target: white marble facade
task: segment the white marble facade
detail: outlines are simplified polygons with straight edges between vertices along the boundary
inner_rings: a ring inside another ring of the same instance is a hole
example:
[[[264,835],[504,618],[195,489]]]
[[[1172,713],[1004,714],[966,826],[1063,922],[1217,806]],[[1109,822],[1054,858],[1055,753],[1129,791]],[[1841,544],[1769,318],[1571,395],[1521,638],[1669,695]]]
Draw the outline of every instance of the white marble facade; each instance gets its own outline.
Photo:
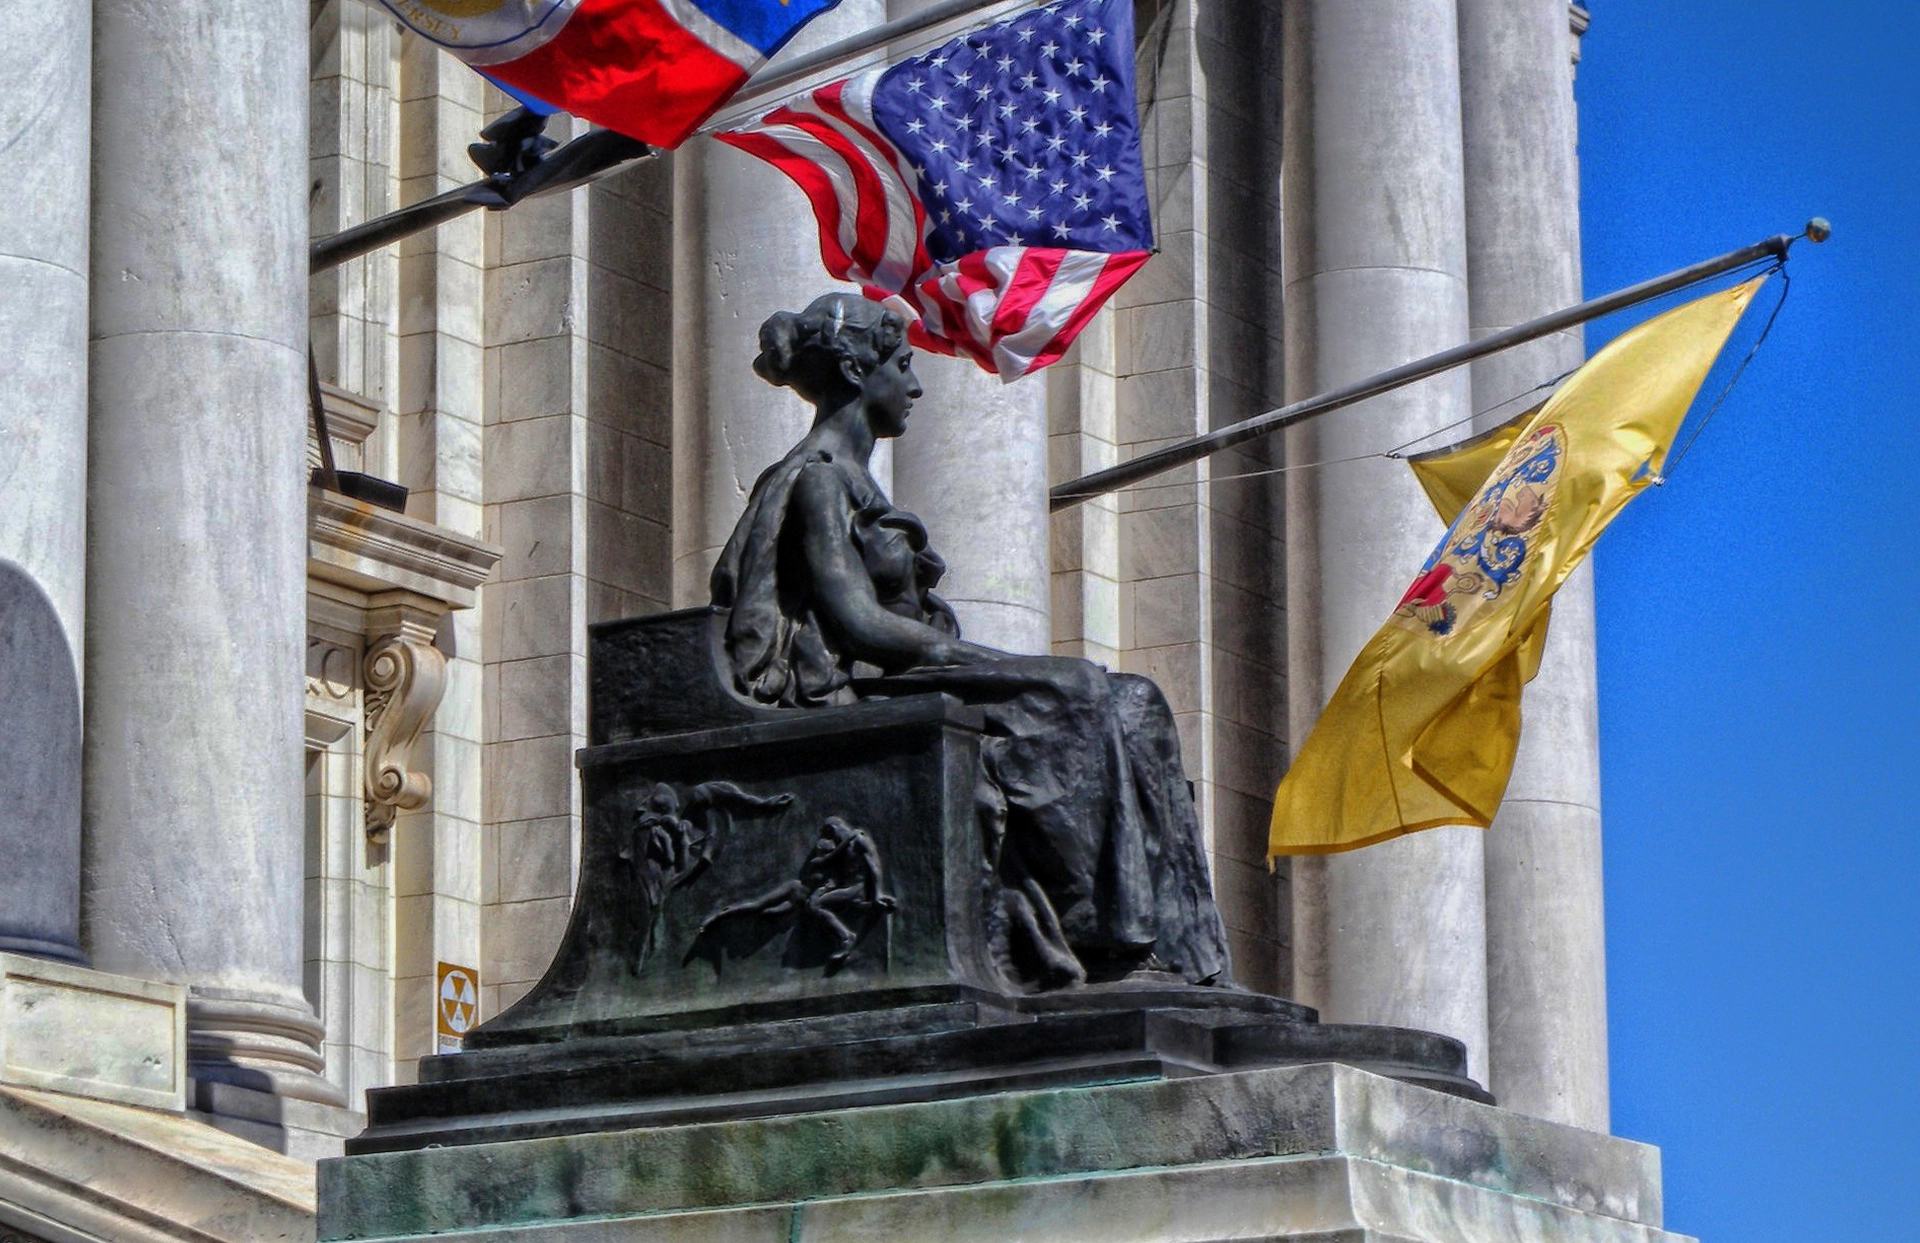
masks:
[[[473,179],[464,148],[505,99],[360,0],[310,0],[305,20],[179,0],[156,27],[128,0],[57,0],[56,77],[0,51],[0,142],[35,152],[29,195],[0,189],[0,320],[29,383],[0,385],[0,556],[32,575],[61,617],[86,696],[82,947],[96,967],[189,988],[187,1039],[211,1079],[349,1111],[370,1087],[409,1079],[434,1044],[436,963],[477,969],[484,1016],[532,985],[563,931],[579,859],[579,798],[571,754],[584,740],[587,623],[701,602],[708,564],[757,474],[799,431],[797,405],[750,374],[757,323],[826,289],[803,198],[773,170],[705,142],[571,194],[459,220],[304,282],[306,241]],[[1137,0],[1146,159],[1162,251],[1052,371],[1014,387],[933,365],[916,430],[889,463],[897,500],[925,517],[949,558],[961,621],[990,642],[1079,655],[1156,678],[1176,710],[1241,981],[1318,1004],[1329,1019],[1429,1026],[1460,1037],[1511,1108],[1604,1130],[1606,1083],[1590,602],[1572,602],[1517,784],[1525,798],[1491,833],[1447,829],[1341,859],[1270,871],[1264,856],[1267,801],[1296,740],[1433,535],[1423,501],[1395,463],[1284,473],[1279,468],[1381,448],[1493,407],[1578,354],[1577,340],[1382,398],[1289,441],[1259,441],[1047,519],[1045,486],[1551,308],[1579,293],[1570,41],[1565,0]],[[311,339],[339,462],[410,488],[406,515],[381,515],[305,485],[303,335]],[[923,6],[920,0],[849,0],[805,37],[816,44]],[[188,1097],[217,1121],[229,1097]],[[130,70],[175,64],[181,81]]]

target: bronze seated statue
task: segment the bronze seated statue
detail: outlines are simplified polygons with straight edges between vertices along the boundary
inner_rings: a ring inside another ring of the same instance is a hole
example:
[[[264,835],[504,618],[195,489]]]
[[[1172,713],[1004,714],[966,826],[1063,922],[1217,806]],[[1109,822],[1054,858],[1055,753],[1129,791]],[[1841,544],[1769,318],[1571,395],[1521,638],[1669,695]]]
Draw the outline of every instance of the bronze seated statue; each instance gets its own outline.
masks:
[[[712,575],[713,605],[590,627],[588,746],[581,751],[582,855],[571,924],[551,966],[530,993],[471,1033],[460,1056],[423,1059],[419,1083],[370,1095],[370,1126],[349,1151],[370,1152],[927,1099],[1336,1059],[1479,1099],[1459,1042],[1424,1032],[1320,1025],[1308,1007],[1234,987],[1171,711],[1153,683],[1074,659],[1010,654],[967,641],[936,589],[944,569],[919,519],[895,508],[868,468],[876,441],[903,433],[918,386],[902,322],[874,302],[837,293],[764,325],[756,371],[815,406],[811,431],[760,477]]]
[[[918,517],[895,508],[869,470],[876,441],[902,435],[920,388],[902,320],[878,304],[852,295],[830,293],[799,314],[778,314],[763,325],[755,371],[770,383],[791,388],[816,409],[812,430],[759,478],[712,575],[713,604],[729,610],[723,643],[735,688],[756,703],[805,709],[938,692],[984,710],[977,795],[982,847],[994,873],[1015,959],[1035,965],[1041,983],[1053,987],[1155,967],[1197,983],[1226,980],[1228,960],[1171,711],[1154,683],[1076,659],[1012,654],[965,641],[953,611],[933,591],[945,569]]]
[[[946,568],[918,517],[894,507],[868,468],[876,442],[902,433],[920,388],[902,321],[865,298],[835,294],[764,324],[756,372],[812,403],[816,416],[808,435],[761,475],[712,574],[712,607],[594,627],[591,671],[593,742],[680,738],[683,750],[712,750],[699,740],[720,726],[783,722],[830,730],[885,705],[936,713],[967,769],[964,788],[929,802],[884,810],[872,804],[873,787],[893,782],[876,755],[843,748],[833,798],[814,799],[789,782],[760,792],[803,797],[791,832],[811,838],[826,816],[846,817],[901,866],[905,850],[945,855],[944,833],[977,874],[951,883],[981,891],[960,905],[940,899],[946,918],[981,925],[945,929],[960,959],[972,959],[963,942],[978,939],[992,962],[987,981],[1026,992],[1139,976],[1207,985],[1229,982],[1228,957],[1170,708],[1153,683],[1075,659],[1007,653],[964,640],[952,609],[934,592]],[[722,982],[777,935],[787,938],[778,957],[786,966],[819,957],[796,947],[800,926],[757,938],[737,909],[752,893],[729,892],[728,920],[666,912],[666,941],[692,937],[672,961],[706,960]],[[636,970],[671,977],[674,965],[645,963],[664,918],[651,897]],[[687,775],[695,781],[738,780],[737,758]],[[590,817],[610,795],[593,795],[601,750],[587,751]],[[662,778],[658,762],[628,782],[636,791]],[[862,958],[844,946],[830,953],[834,972]],[[648,873],[629,878],[650,896],[662,888]],[[781,992],[791,977],[754,982]],[[903,919],[931,905],[909,901]],[[772,886],[792,884],[791,866]]]

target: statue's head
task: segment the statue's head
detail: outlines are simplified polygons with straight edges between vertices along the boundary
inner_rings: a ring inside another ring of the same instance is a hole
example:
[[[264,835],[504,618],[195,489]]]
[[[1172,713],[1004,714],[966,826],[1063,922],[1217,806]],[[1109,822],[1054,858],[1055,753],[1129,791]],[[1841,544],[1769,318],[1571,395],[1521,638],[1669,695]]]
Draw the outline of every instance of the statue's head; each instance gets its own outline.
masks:
[[[823,411],[839,408],[860,397],[877,436],[898,436],[904,428],[908,410],[922,390],[912,367],[912,351],[906,344],[906,325],[899,315],[876,302],[855,294],[831,293],[818,298],[802,313],[779,312],[760,327],[760,353],[754,363],[755,372],[771,384],[790,388]]]
[[[656,783],[647,800],[643,814],[650,812],[657,816],[677,816],[680,809],[678,796],[671,786],[663,783]]]

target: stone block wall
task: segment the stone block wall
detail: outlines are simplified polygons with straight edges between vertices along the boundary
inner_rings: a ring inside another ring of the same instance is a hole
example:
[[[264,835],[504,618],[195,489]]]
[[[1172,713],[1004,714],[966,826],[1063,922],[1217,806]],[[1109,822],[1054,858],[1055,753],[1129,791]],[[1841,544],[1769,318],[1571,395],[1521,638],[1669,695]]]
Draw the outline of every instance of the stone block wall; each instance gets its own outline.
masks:
[[[585,695],[588,264],[586,195],[544,198],[487,218],[485,298],[486,533],[506,551],[500,570],[483,591],[482,643],[486,654],[487,744],[484,759],[482,1014],[493,1014],[519,996],[541,974],[565,924],[577,849],[579,800],[571,755],[584,741]],[[565,141],[573,123],[556,117],[552,136]],[[493,93],[493,112],[504,110],[504,98]]]
[[[661,158],[596,185],[588,190],[589,234],[588,430],[586,488],[588,509],[587,616],[590,623],[661,611],[671,608],[672,440],[672,160]]]

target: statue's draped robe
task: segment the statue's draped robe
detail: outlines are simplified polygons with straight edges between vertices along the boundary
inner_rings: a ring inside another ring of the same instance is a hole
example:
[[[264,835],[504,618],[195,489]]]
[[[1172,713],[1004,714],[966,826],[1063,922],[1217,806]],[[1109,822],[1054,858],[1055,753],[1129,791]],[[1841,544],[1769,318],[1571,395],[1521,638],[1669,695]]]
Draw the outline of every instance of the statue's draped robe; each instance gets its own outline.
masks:
[[[713,602],[730,609],[726,645],[739,689],[759,702],[800,708],[850,702],[860,697],[942,692],[985,710],[982,801],[985,822],[1005,825],[997,849],[1003,882],[1015,887],[1030,879],[1045,896],[1073,953],[1090,968],[1157,963],[1194,981],[1225,982],[1229,971],[1225,934],[1215,906],[1172,714],[1158,688],[1145,678],[1109,673],[1084,660],[1041,656],[859,676],[851,653],[816,594],[798,538],[792,498],[804,471],[826,472],[837,486],[808,492],[835,496],[845,509],[825,518],[844,525],[883,605],[951,635],[959,633],[950,609],[930,591],[942,568],[916,518],[895,509],[870,481],[819,455],[796,451],[763,473],[712,575]]]

